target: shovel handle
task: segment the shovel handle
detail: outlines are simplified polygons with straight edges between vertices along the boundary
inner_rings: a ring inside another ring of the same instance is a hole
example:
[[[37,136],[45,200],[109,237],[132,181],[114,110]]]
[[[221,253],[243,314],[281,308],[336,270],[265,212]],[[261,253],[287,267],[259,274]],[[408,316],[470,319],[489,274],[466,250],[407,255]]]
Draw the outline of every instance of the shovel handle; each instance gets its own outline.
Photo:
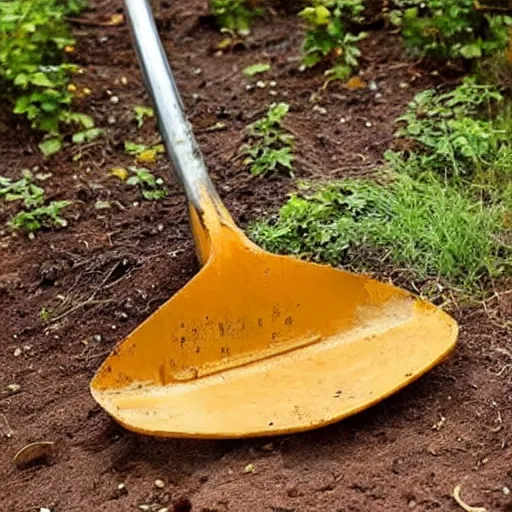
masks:
[[[185,191],[188,200],[198,212],[204,211],[201,206],[205,192],[214,204],[221,206],[221,200],[208,174],[201,152],[193,134],[191,125],[185,116],[183,103],[178,91],[173,75],[157,30],[153,14],[148,0],[125,0],[126,13],[146,88],[153,101],[161,135],[168,155],[172,162],[177,175]]]

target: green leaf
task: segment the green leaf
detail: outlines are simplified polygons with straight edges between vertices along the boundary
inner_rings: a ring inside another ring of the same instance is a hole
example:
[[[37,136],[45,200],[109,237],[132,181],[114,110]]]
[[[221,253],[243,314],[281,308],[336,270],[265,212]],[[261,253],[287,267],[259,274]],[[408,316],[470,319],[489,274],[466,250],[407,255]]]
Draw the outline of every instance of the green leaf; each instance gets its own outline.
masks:
[[[480,58],[482,55],[482,50],[481,46],[477,43],[472,44],[466,45],[460,48],[460,53],[464,58],[469,59]]]
[[[152,108],[143,106],[134,106],[133,108],[138,128],[139,128],[143,125],[145,116],[146,117],[150,117],[150,118],[154,117],[154,111]]]
[[[62,146],[62,141],[58,138],[51,138],[44,141],[39,144],[39,148],[45,157],[51,156],[60,150]]]
[[[30,82],[36,86],[47,87],[52,88],[55,84],[48,77],[45,73],[41,72],[37,72],[32,75],[29,79]]]
[[[259,63],[248,66],[243,71],[243,75],[250,77],[254,76],[258,74],[263,73],[270,70],[271,69],[271,65],[267,63]]]
[[[91,128],[91,129],[75,133],[72,138],[73,143],[79,144],[85,142],[90,142],[94,140],[103,134],[103,130],[99,128]]]

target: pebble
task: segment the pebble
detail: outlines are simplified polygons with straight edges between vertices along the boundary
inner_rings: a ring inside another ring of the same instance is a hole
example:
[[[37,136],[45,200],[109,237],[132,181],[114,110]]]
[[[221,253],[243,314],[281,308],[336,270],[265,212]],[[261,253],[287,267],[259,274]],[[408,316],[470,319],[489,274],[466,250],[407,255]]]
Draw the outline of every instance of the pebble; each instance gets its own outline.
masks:
[[[347,119],[342,117],[339,122],[342,124],[345,124],[347,121]]]
[[[22,353],[22,349],[18,347],[18,348],[15,349],[13,354],[15,358],[16,357],[19,357]]]
[[[255,87],[251,84],[246,84],[245,88],[247,92],[248,91],[249,91],[253,89]]]
[[[143,505],[139,505],[138,508],[144,512],[150,511],[151,507],[150,506],[146,504],[141,504]]]
[[[277,82],[273,80],[269,82],[269,86],[271,87],[275,87],[277,86]]]
[[[165,483],[160,479],[156,479],[154,483],[155,487],[159,489],[163,489],[165,487]]]
[[[165,507],[158,509],[157,512],[168,512],[168,508],[166,507]]]
[[[110,102],[113,104],[118,104],[119,102],[120,101],[118,96],[116,96],[114,95],[110,97]]]
[[[312,110],[324,115],[327,114],[327,109],[323,107],[316,105],[314,105]]]
[[[245,466],[244,471],[246,473],[253,473],[255,469],[255,468],[254,464],[249,464]]]
[[[408,503],[408,507],[411,509],[416,507],[416,501],[414,500],[410,500]]]
[[[372,91],[376,91],[378,88],[376,81],[372,80],[371,80],[368,85],[368,88]]]
[[[39,512],[52,512],[51,509],[50,509],[46,507],[41,507],[39,510]]]
[[[505,496],[509,496],[511,494],[511,490],[507,487],[506,486],[502,488],[502,492]]]
[[[373,126],[373,124],[369,121],[368,120],[365,124],[366,128],[367,126],[368,128]]]
[[[128,81],[126,77],[124,76],[123,75],[120,79],[121,84],[123,85],[127,85]]]
[[[14,394],[18,393],[21,389],[21,386],[17,384],[10,384],[6,386],[6,390],[7,389],[9,393]]]
[[[159,232],[162,232],[164,229],[164,225],[162,224],[158,224],[157,228]]]
[[[93,337],[96,342],[100,342],[104,339],[103,338],[101,334],[97,334],[93,336]]]
[[[264,88],[266,87],[266,83],[265,82],[260,80],[256,82],[256,86],[259,88]]]
[[[401,89],[405,89],[409,88],[409,84],[406,82],[402,82],[399,84],[399,88]]]
[[[198,67],[199,68],[195,68],[193,71],[194,75],[200,75],[202,73],[202,69]]]
[[[383,96],[383,94],[379,92],[375,94],[374,98],[377,100],[381,99]]]
[[[270,90],[269,93],[271,96],[277,96],[277,92],[274,90]]]
[[[117,123],[117,120],[115,116],[111,115],[112,116],[109,116],[107,120],[108,124],[113,125]]]

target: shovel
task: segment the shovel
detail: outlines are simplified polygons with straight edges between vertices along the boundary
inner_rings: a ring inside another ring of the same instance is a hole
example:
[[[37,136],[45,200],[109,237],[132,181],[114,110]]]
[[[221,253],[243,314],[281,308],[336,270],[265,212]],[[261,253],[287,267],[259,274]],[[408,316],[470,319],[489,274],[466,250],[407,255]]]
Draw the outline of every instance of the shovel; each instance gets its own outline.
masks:
[[[151,436],[201,438],[242,438],[300,432],[330,424],[368,408],[401,389],[444,360],[455,347],[459,326],[447,313],[397,287],[328,266],[305,262],[295,258],[271,254],[254,245],[238,228],[216,192],[194,138],[158,34],[148,0],[125,0],[126,11],[147,88],[153,99],[163,141],[187,196],[192,233],[202,268],[192,280],[115,347],[94,376],[89,389],[101,407],[126,429]]]

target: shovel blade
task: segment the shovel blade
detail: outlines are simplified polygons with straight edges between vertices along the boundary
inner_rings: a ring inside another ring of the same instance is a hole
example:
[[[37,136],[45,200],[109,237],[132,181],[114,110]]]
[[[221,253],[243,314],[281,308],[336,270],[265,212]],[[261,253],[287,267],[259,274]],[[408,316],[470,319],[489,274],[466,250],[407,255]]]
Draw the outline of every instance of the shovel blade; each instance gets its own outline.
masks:
[[[161,437],[236,438],[298,432],[330,424],[367,408],[409,384],[447,357],[455,345],[459,327],[451,317],[432,305],[416,299],[401,289],[355,274],[282,256],[271,255],[248,244],[213,256],[189,283],[115,348],[99,370],[91,384],[92,395],[108,413],[129,430]]]

